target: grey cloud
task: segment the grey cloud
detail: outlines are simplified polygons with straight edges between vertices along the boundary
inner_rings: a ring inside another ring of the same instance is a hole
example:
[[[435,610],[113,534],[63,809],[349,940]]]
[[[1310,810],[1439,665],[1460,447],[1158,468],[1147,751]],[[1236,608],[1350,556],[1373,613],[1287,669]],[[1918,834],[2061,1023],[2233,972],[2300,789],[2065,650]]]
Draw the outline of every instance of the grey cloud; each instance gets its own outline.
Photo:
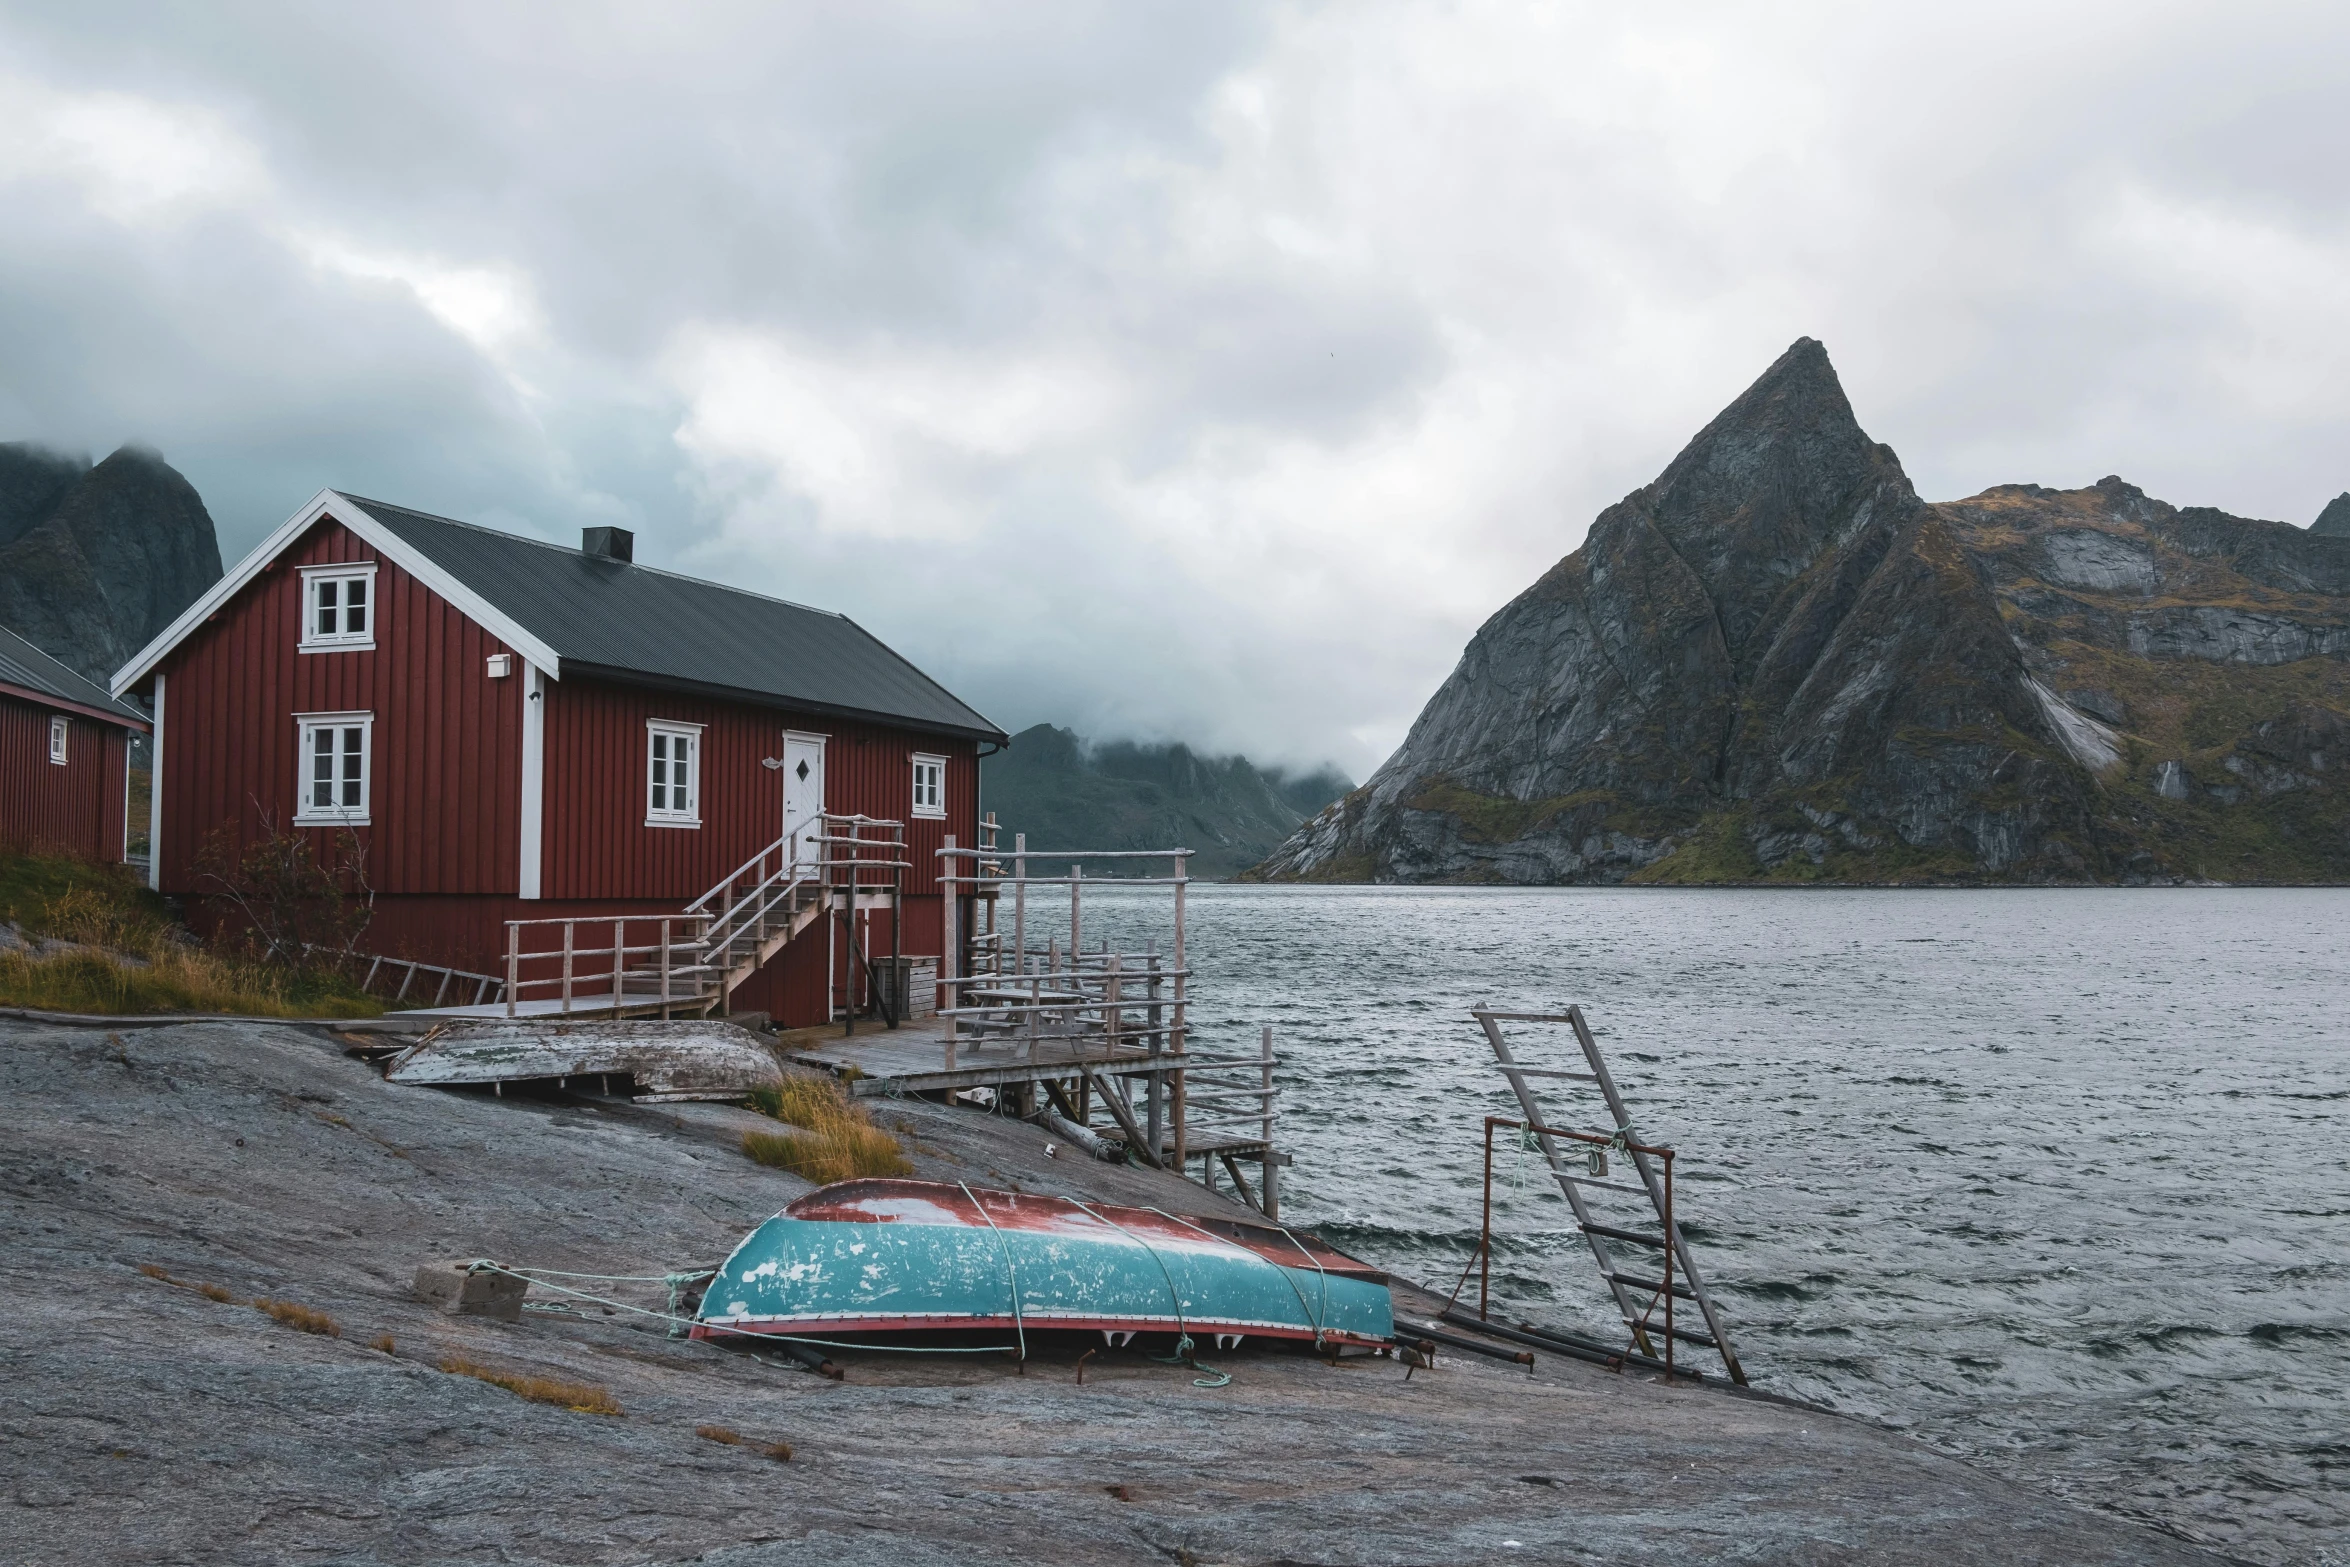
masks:
[[[642,556],[851,611],[1013,729],[1039,719],[1368,771],[1489,611],[1576,542],[1591,515],[1641,481],[1797,334],[1828,341],[1865,422],[1932,495],[2120,472],[2158,494],[2305,521],[2343,485],[2340,372],[2350,373],[2345,89],[2350,25],[2334,8],[1992,7],[1961,13],[1700,7],[1669,19],[1422,7],[1094,4],[651,8],[0,6],[0,80],[199,115],[255,158],[265,184],[125,219],[64,168],[0,171],[0,434],[104,452],[129,436],[152,441],[204,491],[232,556],[324,483],[558,538],[593,520],[637,527]],[[682,348],[738,347],[739,385]]]

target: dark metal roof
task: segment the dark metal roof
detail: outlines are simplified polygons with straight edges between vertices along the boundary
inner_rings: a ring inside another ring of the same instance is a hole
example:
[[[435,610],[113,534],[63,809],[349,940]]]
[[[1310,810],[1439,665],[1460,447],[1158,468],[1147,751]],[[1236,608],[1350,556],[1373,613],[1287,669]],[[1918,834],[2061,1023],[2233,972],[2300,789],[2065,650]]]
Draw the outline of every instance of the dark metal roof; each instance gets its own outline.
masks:
[[[1005,733],[847,617],[713,583],[352,496],[369,515],[542,642],[569,668],[635,682],[750,698],[817,712],[874,717],[921,729],[1001,742]]]
[[[113,699],[104,688],[80,675],[16,633],[0,627],[0,683],[56,699],[61,704],[99,716],[113,718],[144,731],[150,726],[147,715],[131,705]]]

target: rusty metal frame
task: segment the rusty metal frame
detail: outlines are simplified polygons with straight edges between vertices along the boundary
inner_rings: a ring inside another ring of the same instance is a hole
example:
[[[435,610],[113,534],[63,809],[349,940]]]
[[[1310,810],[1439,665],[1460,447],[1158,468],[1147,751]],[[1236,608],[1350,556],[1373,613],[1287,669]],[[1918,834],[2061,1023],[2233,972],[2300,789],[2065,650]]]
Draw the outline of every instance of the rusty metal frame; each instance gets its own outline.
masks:
[[[1480,1289],[1478,1313],[1480,1320],[1489,1320],[1491,1246],[1492,1242],[1494,1129],[1505,1126],[1538,1136],[1564,1138],[1609,1150],[1614,1149],[1655,1158],[1662,1163],[1662,1213],[1665,1235],[1658,1243],[1663,1256],[1661,1288],[1630,1324],[1636,1348],[1650,1354],[1645,1332],[1661,1298],[1664,1310],[1664,1362],[1668,1376],[1675,1374],[1674,1274],[1673,1163],[1676,1151],[1669,1147],[1635,1142],[1623,1137],[1553,1127],[1511,1117],[1489,1115],[1484,1118],[1483,1147],[1483,1203],[1478,1260]],[[1588,1223],[1578,1226],[1589,1232]]]

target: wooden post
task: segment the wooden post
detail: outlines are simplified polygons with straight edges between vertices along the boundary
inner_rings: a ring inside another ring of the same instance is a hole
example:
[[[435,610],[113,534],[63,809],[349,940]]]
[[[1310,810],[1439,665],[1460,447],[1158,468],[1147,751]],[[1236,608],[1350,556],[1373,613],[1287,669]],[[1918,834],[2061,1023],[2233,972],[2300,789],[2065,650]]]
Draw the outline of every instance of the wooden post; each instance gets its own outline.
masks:
[[[660,920],[660,948],[661,1018],[666,1021],[671,1017],[670,1000],[671,978],[671,941],[670,920],[666,916]],[[721,995],[722,1007],[725,998]]]
[[[1121,953],[1111,952],[1106,955],[1106,970],[1104,986],[1104,1018],[1109,1052],[1113,1057],[1117,1054],[1122,1040],[1123,1026],[1121,999]]]
[[[624,988],[626,951],[625,920],[615,919],[613,923],[613,942],[612,1000],[615,1017],[620,1009]]]
[[[1261,1032],[1261,1085],[1266,1093],[1263,1102],[1265,1114],[1262,1126],[1263,1159],[1261,1181],[1261,1208],[1268,1219],[1278,1220],[1277,1165],[1273,1143],[1273,1071],[1274,1063],[1273,1028],[1266,1024]]]
[[[574,975],[574,921],[566,920],[563,925],[564,934],[561,1011],[567,1015],[572,1009]]]
[[[1072,864],[1069,884],[1071,941],[1069,949],[1072,972],[1078,967],[1078,954],[1082,951],[1080,910],[1083,869],[1081,864]]]
[[[1173,856],[1176,873],[1173,950],[1173,986],[1169,1051],[1179,1062],[1187,1049],[1185,912],[1188,877],[1188,850]],[[1179,1065],[1171,1075],[1171,1107],[1173,1146],[1173,1168],[1183,1172],[1188,1152],[1187,1139],[1185,1074]]]
[[[1164,1074],[1154,1069],[1146,1079],[1146,1122],[1153,1158],[1158,1156],[1164,1131],[1165,1106]],[[1164,1020],[1160,1000],[1163,988],[1160,959],[1154,951],[1150,958],[1150,1028],[1149,1051],[1155,1064],[1164,1053],[1166,1038],[1162,1025]]]
[[[509,936],[506,971],[506,1017],[515,1017],[518,994],[519,962],[519,921],[507,921]]]
[[[1014,938],[1016,973],[1026,973],[1027,967],[1025,941],[1025,893],[1027,878],[1026,836],[1024,832],[1015,834],[1014,865],[1015,869]]]
[[[959,844],[956,835],[948,834],[943,838],[942,914],[942,950],[939,966],[940,982],[934,1000],[941,1009],[951,1009],[959,1006],[960,988],[957,983],[960,973],[961,929],[959,901],[961,861],[955,852]],[[958,1018],[949,1016],[944,1037],[944,1071],[956,1070]]]

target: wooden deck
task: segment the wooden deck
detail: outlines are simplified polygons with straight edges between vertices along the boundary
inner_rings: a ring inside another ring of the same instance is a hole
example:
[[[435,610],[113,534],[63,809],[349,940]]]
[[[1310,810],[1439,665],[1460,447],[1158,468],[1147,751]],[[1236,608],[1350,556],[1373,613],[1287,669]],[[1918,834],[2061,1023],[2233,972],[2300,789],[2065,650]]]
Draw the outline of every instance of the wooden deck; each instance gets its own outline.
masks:
[[[947,1020],[933,1018],[910,1020],[893,1030],[878,1021],[859,1021],[855,1035],[845,1035],[840,1024],[786,1031],[778,1036],[778,1051],[791,1061],[851,1078],[852,1093],[862,1096],[898,1092],[977,1088],[1071,1078],[1084,1066],[1112,1076],[1148,1075],[1155,1061],[1171,1068],[1180,1058],[1152,1057],[1146,1049],[1087,1040],[976,1040],[967,1036],[957,1042],[953,1066],[947,1065]]]

